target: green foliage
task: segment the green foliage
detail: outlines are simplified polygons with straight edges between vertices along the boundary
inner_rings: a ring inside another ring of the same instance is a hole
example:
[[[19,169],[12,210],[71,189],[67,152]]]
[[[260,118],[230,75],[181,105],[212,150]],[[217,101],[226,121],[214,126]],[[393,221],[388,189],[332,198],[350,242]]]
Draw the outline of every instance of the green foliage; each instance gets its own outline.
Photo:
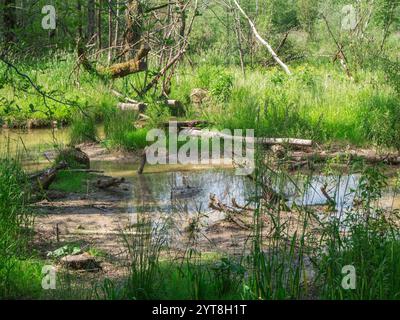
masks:
[[[29,195],[26,177],[22,169],[16,161],[8,158],[0,159],[0,298],[23,297],[24,289],[29,289],[30,285],[36,285],[34,277],[31,284],[29,281],[29,274],[31,266],[29,261],[23,261],[27,256],[27,243],[30,238],[30,228],[33,222],[31,212],[27,205]]]
[[[198,76],[197,80],[200,88],[208,89],[213,97],[219,102],[224,102],[228,101],[230,97],[233,84],[233,76],[224,69],[220,67],[210,66],[205,66],[198,69]]]
[[[89,115],[85,115],[80,113],[73,118],[70,128],[70,145],[76,145],[85,142],[92,142],[97,141],[97,132],[96,123],[93,117]]]
[[[363,300],[380,299],[398,299],[400,295],[400,260],[398,259],[400,251],[399,230],[395,222],[398,218],[398,212],[381,209],[377,204],[383,189],[386,185],[386,178],[378,168],[368,168],[363,172],[357,193],[363,205],[359,208],[354,208],[347,213],[342,224],[337,220],[333,220],[326,229],[327,250],[321,254],[321,260],[318,265],[320,274],[322,298],[333,299],[359,299]],[[355,266],[356,274],[356,287],[352,290],[346,290],[340,285],[343,278],[342,268],[347,265]],[[345,228],[348,232],[341,234],[341,228]]]
[[[66,170],[64,171],[60,171],[57,176],[55,180],[50,187],[51,190],[55,190],[68,193],[86,193],[88,190],[90,181],[94,178],[91,174],[84,172],[75,172]]]
[[[318,17],[319,12],[318,11],[319,1],[317,0],[297,0],[297,16],[300,23],[304,30],[306,30],[308,33],[313,34],[315,23]]]
[[[147,133],[147,129],[136,129],[134,124],[137,119],[137,114],[132,112],[122,111],[115,111],[108,114],[105,120],[104,128],[105,132],[106,138],[105,144],[110,147],[115,148],[119,148],[129,150],[137,150],[142,149],[148,144],[146,140]]]
[[[386,96],[379,93],[373,96],[363,99],[363,107],[359,115],[360,128],[362,129],[365,140],[372,141],[378,145],[390,147],[400,150],[400,119],[399,98],[395,96]]]
[[[75,255],[81,253],[81,248],[77,246],[71,245],[66,245],[64,246],[59,248],[53,251],[48,252],[47,257],[52,258],[61,258],[68,255]]]

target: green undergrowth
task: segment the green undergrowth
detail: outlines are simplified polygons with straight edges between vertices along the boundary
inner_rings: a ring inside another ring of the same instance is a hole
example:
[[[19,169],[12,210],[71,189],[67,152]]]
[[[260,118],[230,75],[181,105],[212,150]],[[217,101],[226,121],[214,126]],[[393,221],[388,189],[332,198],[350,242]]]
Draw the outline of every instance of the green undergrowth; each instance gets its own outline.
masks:
[[[65,170],[66,171],[60,171],[57,175],[55,180],[50,187],[50,190],[55,190],[67,193],[87,193],[90,188],[90,184],[96,177],[92,174],[84,172],[77,172]]]

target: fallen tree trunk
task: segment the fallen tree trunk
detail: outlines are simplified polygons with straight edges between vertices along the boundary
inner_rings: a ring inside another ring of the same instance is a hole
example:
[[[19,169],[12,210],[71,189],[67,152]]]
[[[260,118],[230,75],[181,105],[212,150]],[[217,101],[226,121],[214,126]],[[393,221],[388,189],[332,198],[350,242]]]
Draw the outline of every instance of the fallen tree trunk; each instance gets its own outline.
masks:
[[[124,100],[125,102],[130,103],[136,104],[139,103],[139,102],[123,95],[123,94],[113,89],[111,89],[111,93],[117,97]]]
[[[143,103],[118,103],[117,108],[123,111],[135,111],[141,113],[145,112],[147,105]]]
[[[240,228],[247,229],[251,229],[251,225],[243,220],[238,216],[244,216],[248,215],[251,211],[252,210],[235,207],[232,207],[224,204],[220,202],[216,195],[210,195],[210,197],[209,208],[217,211],[225,213],[225,220],[232,222],[239,226]]]
[[[128,98],[123,98],[128,102],[121,102],[117,104],[117,108],[123,111],[136,111],[140,113],[141,113],[145,112],[148,106],[147,104],[142,102],[138,102],[132,99]],[[183,110],[183,106],[181,102],[176,100],[170,100],[166,101],[167,106],[169,107],[171,111],[177,111],[178,113],[182,111]]]
[[[234,136],[215,131],[189,129],[185,129],[185,133],[187,136],[207,138],[218,138],[222,139],[231,140],[242,141],[248,143],[268,145],[290,145],[300,147],[311,147],[313,143],[312,140],[299,139],[291,138],[253,138]]]
[[[103,67],[95,68],[87,58],[85,50],[79,40],[78,43],[78,56],[79,62],[84,68],[84,69],[93,74],[95,74],[101,78],[111,78],[115,79],[124,77],[128,75],[140,72],[147,70],[147,64],[144,59],[150,51],[150,47],[144,43],[134,58],[126,62],[120,63],[115,64],[109,67]]]
[[[177,124],[176,125],[178,129],[185,128],[187,129],[196,127],[201,126],[208,125],[209,123],[208,121],[204,120],[190,120],[186,121],[180,121],[170,122],[172,121],[165,122],[163,123],[164,127],[167,127],[171,125],[171,123]]]
[[[370,164],[374,164],[383,163],[390,165],[400,165],[400,156],[396,154],[391,154],[381,155],[374,153],[368,153],[355,150],[345,152],[333,152],[329,153],[325,152],[314,152],[310,153],[302,152],[294,152],[289,155],[290,160],[296,161],[298,162],[305,161],[324,162],[331,159],[336,158],[343,160],[353,161],[358,159],[363,160]]]
[[[117,186],[120,184],[125,182],[125,178],[110,178],[112,179],[102,180],[98,180],[96,183],[96,187],[100,188],[101,189],[107,189],[111,187]]]
[[[67,168],[68,164],[64,161],[63,161],[58,164],[52,168],[46,170],[30,177],[31,180],[33,180],[33,184],[32,189],[38,191],[43,190],[47,190],[54,181],[59,171]]]

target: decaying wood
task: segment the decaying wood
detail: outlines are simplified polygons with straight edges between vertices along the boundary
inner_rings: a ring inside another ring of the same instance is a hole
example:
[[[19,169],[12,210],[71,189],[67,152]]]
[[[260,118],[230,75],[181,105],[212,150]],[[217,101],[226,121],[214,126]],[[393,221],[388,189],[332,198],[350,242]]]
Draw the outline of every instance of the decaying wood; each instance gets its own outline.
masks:
[[[54,181],[59,171],[67,168],[68,164],[64,161],[63,161],[51,168],[34,175],[33,175],[29,178],[34,181],[33,182],[32,189],[40,191],[41,190],[47,190]]]
[[[103,67],[95,68],[92,64],[88,59],[83,45],[78,40],[78,47],[77,45],[79,63],[83,66],[85,70],[103,79],[108,78],[121,78],[126,76],[132,74],[140,72],[147,70],[147,65],[145,59],[150,51],[150,47],[144,43],[134,58],[126,62],[121,63],[117,63],[108,67]]]
[[[148,106],[147,104],[142,102],[138,102],[132,99],[128,98],[125,97],[126,102],[121,102],[117,104],[117,108],[123,111],[136,111],[140,113],[144,113],[146,110]],[[170,111],[178,111],[178,113],[182,111],[183,109],[183,105],[180,101],[176,100],[168,100],[164,103],[172,110]]]
[[[207,138],[219,138],[229,140],[237,140],[249,143],[268,145],[288,145],[300,147],[311,147],[313,143],[312,140],[299,139],[293,138],[254,138],[234,136],[215,131],[201,130],[192,129],[188,129],[184,131],[187,136]]]
[[[145,112],[147,105],[143,103],[118,103],[117,108],[123,111],[135,111],[141,113]]]
[[[167,100],[167,104],[169,107],[180,108],[184,105],[179,101],[177,100]]]
[[[111,89],[111,93],[117,97],[123,100],[128,103],[132,103],[135,104],[139,103],[139,102],[128,97],[127,97],[121,93],[115,90],[116,89]]]
[[[327,184],[323,184],[325,185],[320,188],[320,189],[322,193],[327,200],[329,205],[333,205],[335,204],[335,200],[330,196],[327,190]]]
[[[172,115],[177,116],[179,116],[184,115],[185,111],[183,103],[182,103],[178,100],[167,100],[166,103],[170,110]]]
[[[187,129],[196,127],[208,125],[209,123],[208,121],[204,120],[190,120],[186,121],[176,121],[172,123],[179,129],[184,128],[186,128]],[[170,121],[163,123],[164,127],[166,127],[170,126],[172,122]]]
[[[79,148],[77,147],[71,147],[60,151],[59,155],[61,159],[70,160],[71,160],[83,166],[87,169],[91,168],[90,167],[90,159],[88,155]]]
[[[250,225],[238,216],[238,215],[242,215],[242,216],[250,213],[252,211],[249,209],[241,209],[234,205],[233,207],[222,203],[219,200],[214,194],[211,194],[210,197],[209,208],[220,212],[224,212],[226,215],[225,219],[234,223],[240,227],[240,228],[247,229],[251,229],[251,225]]]
[[[84,254],[76,255],[70,255],[63,257],[60,261],[62,265],[63,266],[68,269],[80,270],[93,271],[97,271],[101,270],[101,268],[100,264],[96,261],[94,257],[87,253],[82,253]]]
[[[290,159],[298,162],[305,161],[324,162],[330,159],[336,158],[349,161],[357,160],[363,160],[369,164],[373,164],[384,163],[390,165],[400,165],[400,156],[397,154],[390,154],[380,155],[376,153],[366,152],[361,151],[357,150],[349,150],[351,151],[343,152],[304,152],[299,151],[295,152],[292,152],[289,156]]]
[[[150,51],[150,47],[145,43],[134,58],[126,62],[120,63],[115,64],[109,67],[103,67],[98,70],[102,74],[107,75],[112,78],[121,78],[126,76],[132,74],[140,72],[147,70],[147,64],[144,59]]]
[[[109,178],[111,179],[102,180],[98,180],[96,183],[96,187],[100,188],[101,189],[107,189],[111,187],[117,186],[120,184],[125,182],[125,178]]]
[[[72,172],[76,172],[80,173],[78,172],[85,173],[99,173],[101,174],[105,172],[103,170],[87,169],[70,169],[67,171]]]

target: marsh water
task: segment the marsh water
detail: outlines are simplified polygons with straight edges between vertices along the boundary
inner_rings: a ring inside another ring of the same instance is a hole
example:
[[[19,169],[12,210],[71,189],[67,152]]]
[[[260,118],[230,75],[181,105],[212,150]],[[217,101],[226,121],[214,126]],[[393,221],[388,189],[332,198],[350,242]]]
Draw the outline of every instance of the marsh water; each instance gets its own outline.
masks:
[[[132,197],[128,204],[130,211],[144,210],[150,212],[167,213],[177,209],[192,212],[207,212],[210,195],[214,193],[221,202],[231,205],[233,198],[240,206],[250,203],[259,190],[249,178],[236,175],[232,168],[219,168],[169,165],[159,166],[146,166],[145,175],[136,175],[137,163],[123,163],[112,161],[92,161],[92,168],[102,170],[109,176],[118,177],[124,177],[132,182]],[[273,180],[274,189],[286,197],[288,205],[294,204],[303,205],[323,205],[327,203],[327,198],[321,190],[324,185],[330,196],[335,199],[337,212],[345,211],[351,207],[360,178],[358,174],[351,175],[335,176],[313,175],[302,172],[296,172],[289,174],[278,174]],[[21,158],[26,168],[30,171],[38,170],[49,165],[49,161],[43,158],[43,153],[54,148],[54,140],[58,144],[66,144],[68,137],[67,129],[50,130],[46,128],[28,131],[22,131],[6,130],[0,131],[0,152],[6,152],[17,153]],[[384,207],[400,208],[400,197],[389,187],[384,193],[381,203]]]

